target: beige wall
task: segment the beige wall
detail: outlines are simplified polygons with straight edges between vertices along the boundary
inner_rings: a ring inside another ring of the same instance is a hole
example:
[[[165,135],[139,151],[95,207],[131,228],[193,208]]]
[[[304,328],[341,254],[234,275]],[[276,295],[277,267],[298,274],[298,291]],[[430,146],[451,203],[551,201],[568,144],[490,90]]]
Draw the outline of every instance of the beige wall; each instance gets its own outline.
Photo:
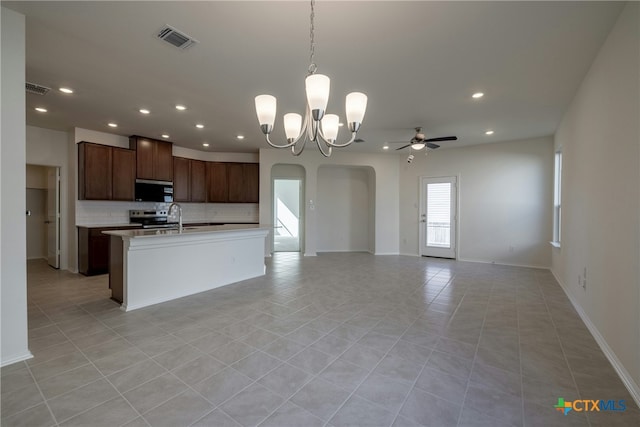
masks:
[[[60,167],[60,212],[61,216],[60,229],[60,268],[73,270],[75,262],[69,254],[75,251],[75,247],[70,246],[75,234],[75,227],[70,225],[69,221],[68,196],[68,185],[70,169],[68,165],[67,146],[68,133],[31,126],[26,126],[26,160],[28,164],[27,172],[32,165]],[[44,177],[46,186],[46,171]]]
[[[370,172],[369,168],[355,167],[323,166],[318,169],[318,190],[316,206],[316,210],[318,229],[317,252],[374,252],[374,241],[370,241],[371,234],[369,228],[375,223],[369,214],[373,211],[369,188],[374,185],[374,174]]]
[[[47,189],[47,169],[43,166],[27,164],[26,167],[26,188],[39,189]]]
[[[305,205],[304,209],[305,229],[304,254],[314,256],[319,249],[319,236],[328,231],[326,225],[322,224],[318,215],[318,199],[322,186],[319,169],[328,166],[366,168],[369,178],[368,188],[369,210],[368,214],[369,224],[369,250],[376,254],[398,254],[398,214],[399,210],[398,187],[398,165],[397,156],[387,154],[355,153],[336,150],[330,158],[323,157],[315,147],[310,147],[299,157],[294,157],[289,150],[260,149],[260,201],[259,213],[260,223],[271,224],[273,211],[272,169],[274,165],[289,164],[303,166],[305,179],[304,186]],[[272,246],[270,240],[267,244],[267,250],[271,252]],[[331,207],[323,206],[324,210]]]
[[[640,278],[638,269],[640,256],[639,219],[640,215],[638,185],[640,181],[639,82],[640,24],[638,3],[630,3],[626,7],[592,65],[555,135],[555,146],[563,151],[562,204],[562,247],[554,250],[552,270],[571,298],[598,341],[635,393],[636,400],[640,400]],[[578,283],[578,278],[583,279],[585,268],[587,273],[585,290]]]
[[[552,224],[553,139],[543,138],[431,151],[426,157],[423,152],[416,153],[414,163],[408,164],[404,155],[400,159],[400,250],[402,254],[417,255],[419,247],[419,185],[420,177],[458,176],[458,258],[462,260],[542,267],[549,267],[551,262],[549,242],[551,238]]]

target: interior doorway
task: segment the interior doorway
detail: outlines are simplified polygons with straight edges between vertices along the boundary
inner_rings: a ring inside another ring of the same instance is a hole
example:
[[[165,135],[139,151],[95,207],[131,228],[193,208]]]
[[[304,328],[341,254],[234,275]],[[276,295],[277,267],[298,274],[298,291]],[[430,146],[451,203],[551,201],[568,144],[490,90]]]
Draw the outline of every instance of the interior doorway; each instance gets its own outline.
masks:
[[[456,259],[457,255],[456,241],[457,221],[457,177],[444,177],[432,178],[422,177],[420,187],[420,255]]]
[[[27,259],[46,259],[49,265],[56,269],[60,268],[60,228],[61,224],[60,205],[60,167],[33,165],[27,164],[26,169],[26,205]]]
[[[301,216],[302,208],[301,204],[302,180],[295,178],[289,178],[285,179],[273,179],[274,199],[273,198],[274,218],[274,252],[299,252],[301,247],[300,241],[301,231]]]

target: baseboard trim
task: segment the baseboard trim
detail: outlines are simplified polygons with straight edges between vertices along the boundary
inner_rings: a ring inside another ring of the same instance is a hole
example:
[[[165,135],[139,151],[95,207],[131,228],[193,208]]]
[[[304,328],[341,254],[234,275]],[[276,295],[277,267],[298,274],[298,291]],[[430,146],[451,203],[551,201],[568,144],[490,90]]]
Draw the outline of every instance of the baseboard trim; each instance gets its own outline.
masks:
[[[490,264],[506,266],[520,267],[527,268],[532,268],[539,269],[550,270],[550,266],[531,265],[527,264],[508,263],[495,261],[483,260],[474,259],[458,258],[457,261],[468,262],[481,263],[486,264]]]
[[[556,274],[554,270],[550,269],[554,277],[561,287],[582,320],[617,373],[637,405],[640,406],[640,388],[629,373],[608,344],[606,340],[600,333],[597,328],[593,323],[563,282]]]
[[[30,351],[27,351],[27,353],[23,355],[14,357],[7,360],[3,360],[0,364],[0,367],[3,367],[16,363],[33,358],[34,357]]]

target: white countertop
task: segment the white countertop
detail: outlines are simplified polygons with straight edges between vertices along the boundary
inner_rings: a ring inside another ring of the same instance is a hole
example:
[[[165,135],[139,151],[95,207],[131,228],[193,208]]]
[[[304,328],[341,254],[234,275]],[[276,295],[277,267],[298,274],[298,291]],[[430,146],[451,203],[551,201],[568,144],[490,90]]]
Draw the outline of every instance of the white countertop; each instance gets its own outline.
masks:
[[[142,224],[123,223],[119,223],[117,224],[96,224],[84,225],[80,224],[76,225],[76,227],[83,228],[112,228],[116,227],[121,228],[129,228],[133,227],[133,228],[137,227],[140,228]]]
[[[236,231],[264,229],[267,230],[272,226],[257,224],[229,224],[213,226],[203,226],[191,227],[187,224],[185,224],[181,233],[176,229],[138,229],[120,230],[104,231],[103,234],[115,236],[120,236],[124,238],[149,238],[156,237],[179,236],[203,234]]]
[[[109,224],[77,224],[76,227],[85,228],[112,228],[116,227],[121,228],[142,228],[141,224],[133,223],[113,223]],[[257,225],[257,223],[237,220],[233,221],[226,221],[222,220],[218,221],[214,220],[191,220],[187,221],[183,221],[183,226],[189,226],[189,224],[215,223],[234,225],[238,224]]]

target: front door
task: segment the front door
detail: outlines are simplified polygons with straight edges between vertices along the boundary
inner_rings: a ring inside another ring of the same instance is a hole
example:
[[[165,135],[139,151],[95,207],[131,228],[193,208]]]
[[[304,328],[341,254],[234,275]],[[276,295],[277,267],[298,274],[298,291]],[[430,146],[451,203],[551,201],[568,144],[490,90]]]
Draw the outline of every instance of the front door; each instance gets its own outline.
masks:
[[[457,257],[456,246],[457,192],[457,177],[447,177],[429,178],[421,177],[420,194],[420,255],[455,259]]]

